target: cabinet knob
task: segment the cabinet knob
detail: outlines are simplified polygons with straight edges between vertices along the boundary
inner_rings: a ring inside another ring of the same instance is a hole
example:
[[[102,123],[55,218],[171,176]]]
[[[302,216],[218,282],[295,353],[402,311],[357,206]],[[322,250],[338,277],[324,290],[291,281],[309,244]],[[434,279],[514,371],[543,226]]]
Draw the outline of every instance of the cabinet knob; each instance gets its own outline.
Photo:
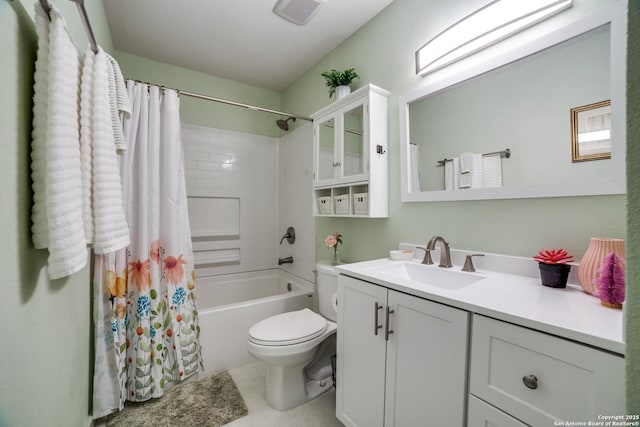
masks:
[[[538,385],[538,381],[536,376],[534,375],[525,375],[527,376],[523,376],[522,380],[525,386],[530,389],[537,389]]]

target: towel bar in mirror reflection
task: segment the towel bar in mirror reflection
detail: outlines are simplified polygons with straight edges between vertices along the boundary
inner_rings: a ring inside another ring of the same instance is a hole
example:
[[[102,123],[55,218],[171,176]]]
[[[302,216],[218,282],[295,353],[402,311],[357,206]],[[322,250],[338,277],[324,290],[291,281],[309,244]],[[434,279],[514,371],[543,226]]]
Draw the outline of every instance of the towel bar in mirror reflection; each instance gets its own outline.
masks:
[[[626,2],[617,2],[547,33],[518,44],[512,44],[513,48],[475,62],[455,72],[442,69],[440,79],[430,79],[427,85],[401,96],[399,100],[400,120],[402,202],[552,197],[613,194],[623,194],[626,190],[625,168],[626,20]],[[604,99],[609,100],[611,133],[609,158],[596,162],[574,162],[571,145],[571,123],[567,119],[572,107],[597,103]],[[502,187],[445,190],[445,177],[439,161],[466,153],[485,153],[507,145],[517,155],[507,162],[501,159]]]

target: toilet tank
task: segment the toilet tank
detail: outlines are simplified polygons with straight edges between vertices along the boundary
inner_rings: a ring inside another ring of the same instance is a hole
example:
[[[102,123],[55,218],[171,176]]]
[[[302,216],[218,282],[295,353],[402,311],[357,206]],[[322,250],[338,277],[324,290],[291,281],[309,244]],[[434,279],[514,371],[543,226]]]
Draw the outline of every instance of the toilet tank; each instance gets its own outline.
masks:
[[[337,320],[337,279],[338,273],[332,265],[327,261],[318,261],[316,265],[317,275],[317,288],[318,308],[321,315],[330,320],[336,322]]]

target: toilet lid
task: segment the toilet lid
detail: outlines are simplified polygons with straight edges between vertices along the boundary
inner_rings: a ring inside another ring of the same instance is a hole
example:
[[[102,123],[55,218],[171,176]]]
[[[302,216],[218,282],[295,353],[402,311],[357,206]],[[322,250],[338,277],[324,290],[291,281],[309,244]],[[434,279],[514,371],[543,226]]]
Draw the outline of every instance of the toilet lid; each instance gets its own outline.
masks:
[[[321,316],[306,308],[298,311],[289,312],[273,316],[257,323],[252,326],[249,331],[249,340],[260,345],[272,346],[296,344],[310,340],[324,333],[327,328],[327,321]]]

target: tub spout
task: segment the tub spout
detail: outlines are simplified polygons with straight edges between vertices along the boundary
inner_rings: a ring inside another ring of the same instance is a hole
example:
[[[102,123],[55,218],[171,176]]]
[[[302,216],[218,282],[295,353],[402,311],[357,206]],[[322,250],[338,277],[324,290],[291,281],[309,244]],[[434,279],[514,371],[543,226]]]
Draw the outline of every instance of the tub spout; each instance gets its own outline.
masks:
[[[293,257],[287,257],[283,258],[279,258],[278,261],[278,265],[281,265],[287,263],[293,263]]]

